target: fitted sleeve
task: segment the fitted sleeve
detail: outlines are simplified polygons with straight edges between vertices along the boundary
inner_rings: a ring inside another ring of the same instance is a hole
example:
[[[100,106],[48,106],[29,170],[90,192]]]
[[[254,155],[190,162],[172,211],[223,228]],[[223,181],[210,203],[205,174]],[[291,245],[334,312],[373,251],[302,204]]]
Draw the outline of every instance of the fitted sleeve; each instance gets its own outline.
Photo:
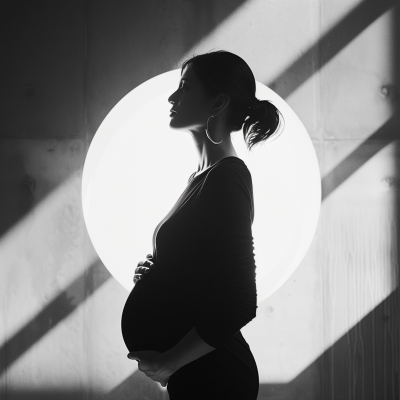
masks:
[[[216,348],[220,346],[256,316],[257,301],[253,239],[251,229],[254,213],[251,176],[247,169],[239,172],[234,168],[225,165],[221,165],[208,173],[196,198],[196,209],[197,221],[195,227],[198,239],[195,244],[197,257],[195,265],[196,275],[195,318],[195,328],[200,337],[211,346]]]

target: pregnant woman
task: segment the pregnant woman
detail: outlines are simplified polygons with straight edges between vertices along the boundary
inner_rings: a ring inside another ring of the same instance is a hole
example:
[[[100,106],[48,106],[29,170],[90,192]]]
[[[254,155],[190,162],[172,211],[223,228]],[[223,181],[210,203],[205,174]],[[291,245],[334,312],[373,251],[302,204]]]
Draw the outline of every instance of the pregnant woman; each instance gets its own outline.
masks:
[[[256,88],[254,75],[245,60],[224,50],[195,56],[183,64],[178,88],[167,100],[172,104],[170,127],[188,132],[192,137],[199,156],[199,169],[190,176],[186,188],[170,212],[156,227],[153,237],[153,255],[147,255],[147,261],[139,263],[134,279],[135,285],[126,302],[122,316],[122,335],[130,352],[128,357],[138,361],[138,368],[150,378],[166,386],[171,400],[216,399],[253,400],[257,398],[259,383],[257,366],[249,346],[239,330],[256,316],[257,302],[253,238],[251,228],[254,217],[253,189],[251,175],[244,162],[237,155],[230,139],[231,132],[243,129],[244,138],[249,148],[273,135],[280,123],[280,112],[269,102],[255,99]]]

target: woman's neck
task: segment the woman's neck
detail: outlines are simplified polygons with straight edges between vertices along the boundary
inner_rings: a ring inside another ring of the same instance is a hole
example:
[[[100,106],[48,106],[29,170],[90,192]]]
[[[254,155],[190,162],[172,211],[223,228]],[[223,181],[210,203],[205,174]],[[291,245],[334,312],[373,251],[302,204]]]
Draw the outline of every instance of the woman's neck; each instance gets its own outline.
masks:
[[[224,139],[222,143],[217,145],[212,143],[208,138],[205,139],[209,142],[202,141],[202,143],[197,143],[196,147],[198,151],[199,156],[199,160],[198,167],[196,174],[199,174],[213,165],[222,159],[226,157],[233,156],[238,157],[236,152],[230,139]]]

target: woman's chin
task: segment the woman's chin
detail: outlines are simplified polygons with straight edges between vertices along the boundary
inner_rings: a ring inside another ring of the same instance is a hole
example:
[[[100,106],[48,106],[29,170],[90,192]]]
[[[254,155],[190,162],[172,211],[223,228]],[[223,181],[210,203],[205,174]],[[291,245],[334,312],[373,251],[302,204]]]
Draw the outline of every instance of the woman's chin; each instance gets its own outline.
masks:
[[[176,130],[184,129],[182,127],[175,123],[174,122],[173,118],[171,118],[169,125],[170,128]]]

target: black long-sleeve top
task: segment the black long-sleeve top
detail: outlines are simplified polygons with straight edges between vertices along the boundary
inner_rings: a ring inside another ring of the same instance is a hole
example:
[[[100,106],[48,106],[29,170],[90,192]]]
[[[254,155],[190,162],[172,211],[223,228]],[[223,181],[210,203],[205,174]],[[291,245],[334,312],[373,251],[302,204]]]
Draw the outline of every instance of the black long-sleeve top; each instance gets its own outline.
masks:
[[[194,327],[201,338],[211,346],[218,348],[256,316],[257,302],[253,240],[251,228],[254,217],[254,209],[252,183],[250,172],[242,160],[234,156],[224,158],[199,175],[192,174],[184,191],[171,211],[156,227],[153,238],[153,248],[154,264],[147,275],[137,282],[126,302],[121,320],[123,337],[129,350],[155,350],[163,352],[174,346]]]

